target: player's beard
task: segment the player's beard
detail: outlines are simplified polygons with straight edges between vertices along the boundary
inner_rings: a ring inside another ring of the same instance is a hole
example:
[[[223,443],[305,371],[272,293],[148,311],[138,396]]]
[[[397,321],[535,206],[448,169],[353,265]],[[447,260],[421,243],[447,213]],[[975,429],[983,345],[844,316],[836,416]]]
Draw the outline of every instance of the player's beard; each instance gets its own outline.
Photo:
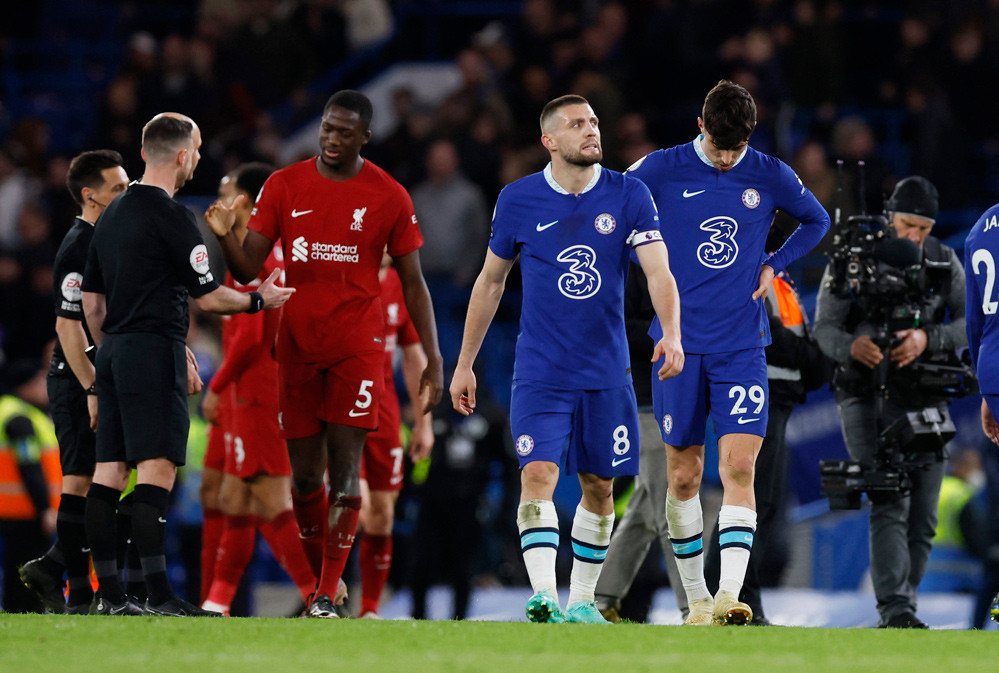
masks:
[[[563,158],[566,163],[582,167],[589,167],[602,161],[602,148],[598,148],[597,154],[593,155],[584,155],[581,150],[576,150],[570,153],[564,153]]]

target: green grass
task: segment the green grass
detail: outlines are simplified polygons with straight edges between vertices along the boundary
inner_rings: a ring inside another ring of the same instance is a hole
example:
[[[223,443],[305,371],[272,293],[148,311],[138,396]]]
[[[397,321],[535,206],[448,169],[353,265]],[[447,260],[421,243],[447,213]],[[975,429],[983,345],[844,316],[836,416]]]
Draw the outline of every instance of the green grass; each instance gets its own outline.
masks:
[[[542,625],[524,623],[270,619],[121,618],[0,614],[0,671],[14,673],[98,671],[104,673],[135,671],[142,673],[202,671],[279,672],[335,671],[339,673],[496,671],[500,673],[633,673],[638,671],[716,673],[756,671],[806,673],[821,671],[877,672],[964,673],[999,670],[999,634],[993,632],[721,627]]]

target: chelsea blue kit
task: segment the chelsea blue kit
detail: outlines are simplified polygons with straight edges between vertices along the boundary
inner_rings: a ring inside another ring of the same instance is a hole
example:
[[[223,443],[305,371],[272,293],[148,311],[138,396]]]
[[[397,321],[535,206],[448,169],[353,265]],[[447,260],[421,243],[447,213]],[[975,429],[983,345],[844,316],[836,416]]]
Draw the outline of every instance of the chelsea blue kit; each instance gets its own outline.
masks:
[[[637,162],[626,172],[648,185],[660,213],[660,225],[680,295],[681,339],[686,358],[683,373],[662,383],[653,377],[654,406],[664,441],[675,446],[703,444],[707,413],[713,417],[719,435],[736,432],[766,436],[768,394],[764,347],[771,342],[764,297],[753,301],[751,296],[758,286],[761,264],[769,264],[777,274],[792,261],[811,250],[827,232],[830,224],[827,213],[790,167],[779,160],[748,147],[729,171],[719,171],[704,154],[700,137],[690,143],[654,152]],[[779,250],[770,255],[764,248],[769,230],[778,209],[800,220],[800,225]],[[657,318],[649,331],[655,342],[663,335]]]
[[[982,215],[968,234],[965,245],[966,299],[966,328],[970,353],[978,376],[980,389],[993,415],[999,418],[999,317],[996,312],[999,307],[999,290],[996,286],[997,264],[999,260],[999,205],[994,205]]]
[[[655,205],[647,187],[639,181],[595,164],[593,179],[579,195],[569,194],[552,178],[550,163],[545,170],[509,184],[500,194],[493,217],[490,250],[499,257],[511,261],[519,255],[523,284],[523,302],[516,351],[511,407],[511,425],[521,466],[536,459],[559,463],[566,448],[566,473],[587,472],[603,477],[638,473],[637,411],[631,379],[629,354],[623,312],[623,293],[633,248],[662,240]]]

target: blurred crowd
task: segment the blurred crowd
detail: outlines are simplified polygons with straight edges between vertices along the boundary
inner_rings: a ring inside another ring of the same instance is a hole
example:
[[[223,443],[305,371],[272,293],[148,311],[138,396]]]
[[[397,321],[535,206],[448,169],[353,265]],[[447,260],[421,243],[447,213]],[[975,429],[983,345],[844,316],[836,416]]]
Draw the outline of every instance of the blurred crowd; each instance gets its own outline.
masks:
[[[437,58],[453,59],[462,83],[442,101],[425,101],[417,83],[393,91],[394,130],[372,142],[366,153],[412,191],[427,237],[423,264],[445,292],[471,282],[488,234],[488,213],[501,185],[542,167],[546,155],[538,142],[537,115],[544,102],[569,90],[588,97],[601,117],[607,166],[621,170],[651,150],[689,140],[705,89],[724,76],[751,89],[760,110],[753,146],[788,160],[826,207],[835,199],[834,159],[866,161],[865,207],[876,211],[897,175],[919,173],[939,186],[943,209],[980,208],[990,203],[999,179],[999,130],[990,122],[989,87],[998,72],[999,1],[985,0],[952,3],[740,0],[559,1],[485,2],[470,16],[444,12],[433,34],[447,39],[428,45],[430,15],[386,0],[202,0],[198,6],[177,2],[162,21],[142,3],[103,3],[96,0],[82,5],[117,7],[101,34],[117,41],[120,58],[90,95],[93,111],[84,143],[71,147],[55,135],[44,115],[0,116],[0,340],[7,356],[38,355],[52,334],[50,262],[75,212],[63,183],[70,156],[85,149],[104,147],[121,151],[130,177],[138,175],[140,127],[156,112],[170,108],[197,119],[206,139],[201,167],[183,195],[212,195],[221,176],[240,163],[257,159],[281,166],[301,157],[285,153],[283,140],[318,111],[331,89],[314,86],[354,54],[377,47],[383,62]],[[22,33],[0,42],[4,71],[32,66],[19,44],[58,30],[58,2],[20,9]],[[333,86],[360,86],[371,73],[363,68],[344,74]],[[860,206],[848,181],[847,210]]]

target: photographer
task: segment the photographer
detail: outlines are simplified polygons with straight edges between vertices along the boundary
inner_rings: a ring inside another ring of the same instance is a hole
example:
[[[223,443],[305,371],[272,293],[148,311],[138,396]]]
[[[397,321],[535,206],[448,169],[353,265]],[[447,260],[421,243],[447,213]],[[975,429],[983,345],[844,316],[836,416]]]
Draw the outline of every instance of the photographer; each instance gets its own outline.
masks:
[[[847,449],[853,459],[872,467],[885,457],[879,449],[879,433],[906,413],[934,407],[945,412],[948,396],[922,385],[918,362],[965,346],[965,273],[955,252],[930,235],[938,209],[938,192],[926,178],[913,176],[900,181],[885,206],[890,225],[897,239],[907,239],[919,247],[908,259],[906,245],[890,236],[872,256],[876,261],[875,279],[848,292],[835,292],[833,288],[842,287],[843,268],[831,263],[826,269],[817,298],[815,335],[823,351],[840,364],[836,374],[837,401]],[[881,628],[928,628],[916,615],[916,589],[924,573],[937,521],[937,504],[944,467],[942,460],[929,460],[917,467],[903,460],[897,465],[911,481],[911,489],[878,493],[873,499],[870,519],[871,571]],[[914,289],[903,295],[884,278],[914,278]],[[885,394],[883,406],[878,396],[879,376],[884,383]]]

